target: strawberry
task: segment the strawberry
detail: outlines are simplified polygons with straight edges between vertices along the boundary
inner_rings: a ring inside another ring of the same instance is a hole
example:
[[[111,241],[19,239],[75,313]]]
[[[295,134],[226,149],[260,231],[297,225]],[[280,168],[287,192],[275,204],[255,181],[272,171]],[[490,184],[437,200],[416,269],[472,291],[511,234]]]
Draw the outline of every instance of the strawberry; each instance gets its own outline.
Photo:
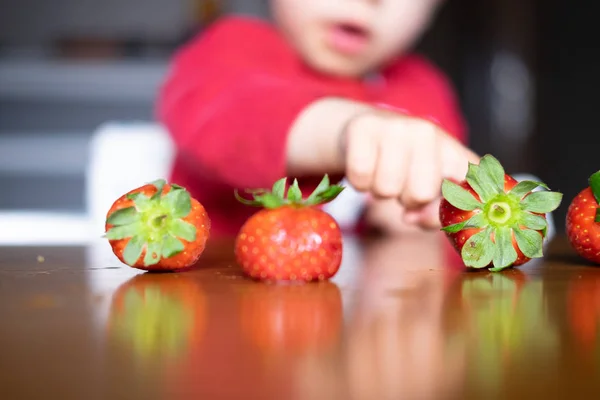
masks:
[[[193,265],[203,253],[210,229],[210,220],[203,206],[196,200],[192,198],[187,190],[175,184],[170,185],[161,179],[135,189],[125,194],[115,201],[107,213],[105,237],[108,239],[114,253],[124,264],[143,270],[157,270],[168,271],[184,269]]]
[[[332,201],[344,188],[338,185],[330,185],[328,176],[326,175],[309,197],[304,200],[296,178],[286,192],[287,178],[283,178],[274,183],[271,192],[266,189],[245,190],[253,195],[253,200],[245,200],[235,191],[236,198],[245,204],[264,208],[251,216],[240,229],[235,241],[235,256],[246,275],[261,280],[303,281],[326,280],[335,275],[340,267],[342,256],[342,235],[339,226],[333,217],[316,206]]]
[[[577,253],[586,260],[596,264],[600,264],[600,170],[592,175],[588,180],[589,186],[582,190],[572,201],[567,211],[566,222],[566,228],[568,240]]]
[[[543,257],[543,240],[546,236],[547,222],[545,214],[551,212],[557,208],[562,200],[562,194],[550,191],[545,183],[532,181],[519,182],[505,173],[504,169],[497,159],[490,155],[485,155],[477,166],[470,162],[465,181],[457,183],[447,179],[443,180],[442,189],[443,198],[440,205],[439,214],[443,230],[461,256],[466,267],[479,269],[487,267],[494,272],[510,267],[524,264],[533,258]],[[546,190],[534,191],[538,187]]]

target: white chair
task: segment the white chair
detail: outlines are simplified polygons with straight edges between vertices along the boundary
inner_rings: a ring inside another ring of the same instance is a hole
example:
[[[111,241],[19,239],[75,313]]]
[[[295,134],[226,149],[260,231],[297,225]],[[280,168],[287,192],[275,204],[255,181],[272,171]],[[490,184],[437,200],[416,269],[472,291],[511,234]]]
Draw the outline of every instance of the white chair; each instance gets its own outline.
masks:
[[[93,231],[99,236],[103,234],[106,215],[113,202],[119,197],[125,193],[148,182],[161,178],[167,179],[171,166],[174,152],[172,143],[168,135],[160,125],[149,122],[108,122],[99,127],[92,137],[90,144],[90,152],[88,168],[86,172],[86,207],[90,217]]]

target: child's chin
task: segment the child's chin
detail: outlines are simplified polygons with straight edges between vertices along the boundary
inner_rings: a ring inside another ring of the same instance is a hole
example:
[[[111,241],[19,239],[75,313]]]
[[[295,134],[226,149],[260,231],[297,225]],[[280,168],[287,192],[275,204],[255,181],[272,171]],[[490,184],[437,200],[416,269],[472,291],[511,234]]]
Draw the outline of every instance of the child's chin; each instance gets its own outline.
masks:
[[[325,75],[347,78],[357,78],[363,76],[370,70],[369,66],[363,60],[354,60],[346,58],[331,53],[329,54],[324,54],[314,58],[310,63],[313,68],[319,72]]]

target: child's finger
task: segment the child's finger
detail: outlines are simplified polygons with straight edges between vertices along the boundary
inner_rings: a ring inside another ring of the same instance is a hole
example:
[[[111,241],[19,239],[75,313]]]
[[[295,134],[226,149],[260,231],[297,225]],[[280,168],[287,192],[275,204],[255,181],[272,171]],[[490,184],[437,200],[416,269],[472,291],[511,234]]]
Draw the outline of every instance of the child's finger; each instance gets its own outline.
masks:
[[[443,178],[449,178],[459,181],[464,180],[468,170],[468,166],[469,162],[478,164],[481,158],[475,153],[450,136],[444,135],[440,135],[441,144],[440,144],[442,164],[442,172]]]
[[[378,152],[377,140],[373,140],[373,136],[370,132],[353,130],[348,133],[346,159],[346,176],[353,187],[360,191],[368,191],[372,187],[374,174],[376,167]]]
[[[373,187],[371,188],[374,195],[383,198],[398,198],[401,194],[407,178],[407,171],[410,162],[409,149],[405,142],[407,136],[400,132],[390,132],[382,134],[379,144],[379,148],[378,157]]]
[[[420,208],[440,195],[441,181],[439,151],[439,147],[437,138],[438,134],[437,129],[433,124],[423,124],[416,126],[410,159],[409,173],[407,178],[407,182],[401,195],[401,203],[408,209]]]

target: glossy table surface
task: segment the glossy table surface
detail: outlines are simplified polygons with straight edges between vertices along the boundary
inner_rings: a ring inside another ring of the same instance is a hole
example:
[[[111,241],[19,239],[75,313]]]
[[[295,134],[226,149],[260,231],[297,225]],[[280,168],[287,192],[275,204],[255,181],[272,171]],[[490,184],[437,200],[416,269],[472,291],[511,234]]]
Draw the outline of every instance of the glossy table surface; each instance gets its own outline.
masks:
[[[213,240],[195,270],[180,273],[146,274],[118,263],[105,241],[74,248],[0,247],[0,399],[358,399],[599,399],[600,393],[600,268],[587,265],[572,252],[563,236],[550,241],[545,258],[501,273],[464,272],[444,237],[437,232],[394,238],[345,238],[344,261],[339,273],[331,282],[305,285],[269,285],[250,281],[242,276],[232,257],[233,241]]]

